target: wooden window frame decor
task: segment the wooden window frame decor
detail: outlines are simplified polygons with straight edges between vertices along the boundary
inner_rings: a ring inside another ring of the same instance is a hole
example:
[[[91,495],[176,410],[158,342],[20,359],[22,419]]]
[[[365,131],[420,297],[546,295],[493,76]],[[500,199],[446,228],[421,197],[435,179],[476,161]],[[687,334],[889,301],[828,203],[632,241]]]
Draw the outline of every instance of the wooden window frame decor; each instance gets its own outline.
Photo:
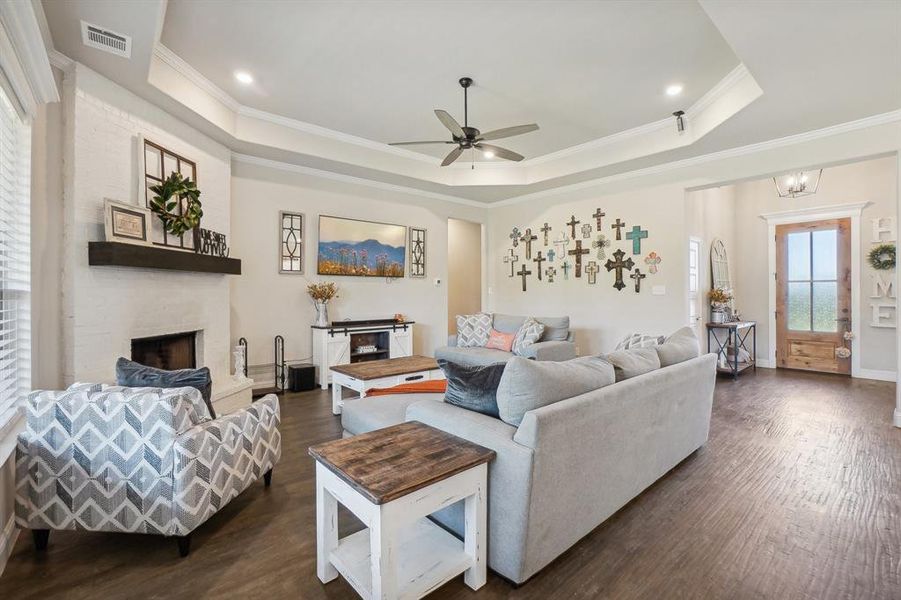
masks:
[[[304,264],[306,256],[305,249],[305,232],[306,220],[304,214],[290,211],[279,211],[279,273],[284,274],[304,274]],[[296,244],[296,254],[290,250],[288,244],[289,236],[297,237],[299,234],[299,239]],[[298,260],[299,268],[285,268],[285,262],[287,259],[290,265],[294,260]],[[285,221],[286,217],[291,219],[291,226],[286,228]],[[299,219],[299,227],[294,227],[295,219]]]
[[[153,193],[149,190],[150,186],[160,184],[170,174],[176,171],[191,179],[197,184],[197,163],[155,142],[139,136],[140,177],[139,188],[139,196],[144,198],[144,206],[150,209]],[[177,237],[165,231],[159,219],[152,219],[148,231],[152,244],[195,251],[195,237],[192,231]],[[183,214],[184,208],[180,202],[177,208],[179,215]],[[149,156],[154,156],[155,165],[148,160]]]
[[[151,218],[151,211],[145,208],[108,199],[104,199],[104,224],[106,241],[117,242],[139,245],[153,245],[148,236]]]
[[[427,269],[427,230],[423,228],[408,227],[409,267],[409,276],[412,278],[425,278]]]

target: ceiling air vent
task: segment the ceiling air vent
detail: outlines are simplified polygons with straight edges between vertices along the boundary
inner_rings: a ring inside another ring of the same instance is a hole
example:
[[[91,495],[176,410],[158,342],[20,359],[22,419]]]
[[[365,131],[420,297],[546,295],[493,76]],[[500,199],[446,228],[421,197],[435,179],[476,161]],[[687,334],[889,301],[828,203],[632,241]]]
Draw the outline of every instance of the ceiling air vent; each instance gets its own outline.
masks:
[[[131,51],[131,40],[130,36],[117,33],[104,29],[104,28],[81,21],[83,43],[87,46],[101,50],[130,59]]]

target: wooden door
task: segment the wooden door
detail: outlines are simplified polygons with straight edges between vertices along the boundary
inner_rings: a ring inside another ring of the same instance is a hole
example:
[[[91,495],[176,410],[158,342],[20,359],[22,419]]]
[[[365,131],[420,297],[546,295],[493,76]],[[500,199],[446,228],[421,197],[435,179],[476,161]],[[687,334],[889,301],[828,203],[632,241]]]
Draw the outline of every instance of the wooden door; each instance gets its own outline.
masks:
[[[850,374],[850,359],[836,358],[836,349],[844,345],[843,334],[851,328],[851,305],[850,220],[846,218],[776,226],[777,334],[777,367],[845,374]]]

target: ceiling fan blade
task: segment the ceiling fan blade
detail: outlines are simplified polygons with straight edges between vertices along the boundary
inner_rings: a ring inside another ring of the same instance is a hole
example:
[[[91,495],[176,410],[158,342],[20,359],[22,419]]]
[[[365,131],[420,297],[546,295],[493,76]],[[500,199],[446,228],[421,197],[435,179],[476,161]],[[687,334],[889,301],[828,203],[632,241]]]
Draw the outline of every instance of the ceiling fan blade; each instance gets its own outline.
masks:
[[[447,166],[456,161],[463,152],[464,151],[462,147],[458,146],[458,147],[452,150],[445,158],[441,164],[442,167]]]
[[[459,138],[465,138],[466,136],[462,128],[459,124],[450,114],[445,111],[437,108],[434,112],[437,117],[448,130],[450,130],[453,135]]]
[[[479,139],[484,140],[495,140],[520,135],[540,129],[537,124],[526,124],[528,125],[523,125],[504,128],[493,130],[479,135]]]
[[[483,152],[487,151],[493,153],[496,157],[516,162],[524,160],[523,156],[510,150],[500,147],[487,144],[478,143],[473,146]]]
[[[388,145],[394,146],[411,145],[436,144],[451,144],[456,143],[451,141],[410,141],[406,142],[402,142],[390,143]]]

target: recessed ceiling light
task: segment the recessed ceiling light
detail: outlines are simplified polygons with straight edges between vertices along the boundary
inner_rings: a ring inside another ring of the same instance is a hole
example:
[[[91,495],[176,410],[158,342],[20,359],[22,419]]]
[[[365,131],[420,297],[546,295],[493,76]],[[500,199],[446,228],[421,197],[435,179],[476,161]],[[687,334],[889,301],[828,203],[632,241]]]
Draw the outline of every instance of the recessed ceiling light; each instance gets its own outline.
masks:
[[[680,94],[683,90],[683,86],[680,84],[674,84],[666,87],[666,94],[669,96],[676,96]]]
[[[495,156],[494,152],[490,151],[491,150],[487,150],[483,152],[483,156],[486,158],[492,158]]]
[[[248,73],[244,71],[236,71],[234,74],[235,78],[240,82],[244,84],[249,84],[253,83],[253,77]]]

